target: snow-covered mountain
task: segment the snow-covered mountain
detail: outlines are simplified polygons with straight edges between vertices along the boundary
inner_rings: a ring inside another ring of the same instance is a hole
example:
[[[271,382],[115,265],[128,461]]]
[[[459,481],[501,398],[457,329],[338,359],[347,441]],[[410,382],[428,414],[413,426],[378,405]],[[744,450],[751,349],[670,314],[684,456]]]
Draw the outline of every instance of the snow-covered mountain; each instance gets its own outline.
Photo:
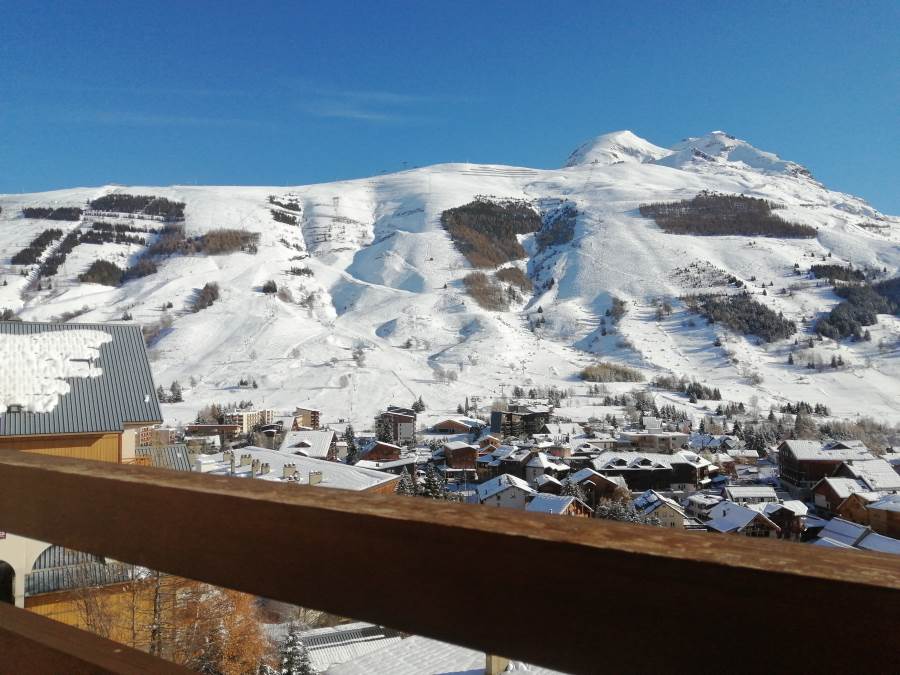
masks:
[[[809,337],[813,320],[840,301],[829,285],[796,273],[830,253],[830,261],[877,268],[894,277],[900,268],[900,219],[881,214],[863,200],[822,186],[802,167],[720,132],[685,140],[668,151],[625,131],[601,136],[579,147],[559,170],[486,165],[443,164],[367,179],[294,187],[109,186],[0,197],[0,305],[31,321],[78,313],[79,321],[133,321],[161,326],[150,347],[157,383],[181,382],[186,402],[164,407],[171,421],[187,421],[204,402],[248,400],[279,408],[310,405],[324,409],[326,419],[348,418],[365,427],[378,407],[422,397],[432,410],[450,412],[467,396],[496,397],[518,384],[585,388],[576,373],[598,358],[641,367],[649,378],[658,373],[683,375],[720,388],[727,399],[756,403],[763,409],[782,400],[824,402],[840,415],[866,414],[900,422],[900,320],[883,315],[868,342],[820,342],[822,356],[841,355],[848,368],[818,373],[785,364],[793,339],[765,345],[689,314],[678,298],[707,290],[720,290],[729,276],[743,281],[762,303],[798,322],[800,341]],[[80,282],[77,277],[97,258],[128,268],[144,251],[142,243],[78,243],[54,276],[36,281],[34,267],[13,266],[10,258],[44,229],[84,230],[95,217],[76,222],[22,218],[23,207],[78,207],[109,193],[148,194],[186,203],[184,228],[189,237],[228,227],[260,234],[256,253],[175,255],[157,261],[158,271],[115,287]],[[511,264],[527,272],[537,290],[505,311],[482,310],[466,293],[461,279],[472,270],[441,225],[441,213],[479,197],[524,200],[547,219],[566,206],[575,214],[572,241],[541,249],[532,233],[519,238],[529,257]],[[637,211],[640,204],[692,198],[703,190],[765,198],[783,206],[780,217],[818,229],[815,239],[670,235]],[[214,281],[221,295],[212,306],[192,314],[187,310],[201,288]],[[600,326],[614,296],[625,301],[628,311],[617,326]],[[669,298],[676,311],[657,318],[654,301]],[[272,210],[298,218],[296,224],[275,221]],[[261,286],[271,280],[284,292],[265,295]],[[239,380],[256,381],[257,388],[240,388]]]

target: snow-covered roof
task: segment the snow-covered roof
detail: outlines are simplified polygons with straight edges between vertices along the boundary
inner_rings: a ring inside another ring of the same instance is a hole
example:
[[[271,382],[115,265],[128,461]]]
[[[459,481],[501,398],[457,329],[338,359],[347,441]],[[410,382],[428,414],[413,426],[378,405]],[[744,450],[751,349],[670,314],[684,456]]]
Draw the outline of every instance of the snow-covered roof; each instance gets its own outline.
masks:
[[[509,488],[518,488],[532,494],[536,491],[532,489],[527,482],[511,474],[502,474],[477,486],[477,490],[479,501],[483,501]]]
[[[760,510],[725,500],[713,507],[710,512],[710,520],[704,525],[716,531],[727,533],[741,530],[751,523],[756,517],[762,517],[774,527],[778,527]],[[762,507],[765,505],[756,505]]]
[[[162,417],[140,328],[136,325],[106,324],[78,324],[0,321],[0,436],[41,435],[80,433],[122,432],[126,423],[161,423]],[[9,412],[9,406],[22,406],[19,412]]]
[[[330,668],[378,650],[397,645],[401,642],[401,634],[394,630],[363,622],[354,622],[332,627],[318,628],[299,632],[299,636],[308,651],[311,664],[316,672],[324,672]],[[267,632],[274,641],[281,642],[288,633],[289,624],[275,624]]]
[[[869,488],[860,480],[855,478],[827,477],[820,480],[817,486],[823,483],[832,489],[838,498],[845,499],[854,493],[861,492],[867,492]]]
[[[896,472],[891,464],[880,458],[864,460],[859,460],[844,464],[847,471],[864,482],[870,490],[877,491],[900,490],[900,475]]]
[[[830,520],[821,531],[818,536],[821,538],[829,538],[840,542],[849,546],[854,546],[870,531],[868,527],[836,517]]]
[[[739,501],[743,499],[761,499],[774,502],[778,500],[774,488],[766,486],[726,486],[724,490],[726,497],[732,501]]]
[[[542,493],[534,496],[526,506],[526,511],[533,512],[546,513],[559,515],[565,513],[566,509],[575,501],[581,501],[572,496],[564,496]]]
[[[358,491],[367,490],[391,481],[398,480],[396,476],[383,472],[332,461],[328,461],[252,446],[235,449],[235,458],[239,461],[240,455],[246,455],[270,466],[269,473],[256,476],[257,480],[282,481],[308,485],[310,473],[321,472],[322,476],[321,482],[315,483],[315,487],[332,488]],[[223,452],[210,455],[200,455],[197,459],[201,462],[213,465],[217,468],[205,472],[224,475],[229,473],[230,463],[224,459]],[[297,478],[289,480],[283,477],[285,464],[294,464],[297,472]],[[249,478],[251,467],[237,464],[235,468],[235,476]]]
[[[867,447],[859,441],[828,442],[824,443],[818,441],[800,440],[786,440],[782,445],[791,451],[796,459],[809,461],[814,460],[830,461],[863,460],[873,458]]]
[[[328,457],[331,444],[335,436],[335,431],[329,430],[304,430],[287,432],[279,448],[280,452],[295,453],[301,453],[308,457],[320,459],[324,459]]]
[[[671,499],[667,498],[654,490],[647,490],[633,500],[635,510],[645,515],[650,515],[658,509],[667,505],[683,516],[685,515],[684,511],[678,503]]]
[[[451,451],[465,449],[478,449],[477,446],[461,441],[448,441],[450,442],[444,443],[443,448]]]
[[[547,484],[551,484],[561,486],[562,484],[558,479],[553,476],[549,474],[541,474],[535,478],[535,484],[539,487],[543,486]]]
[[[857,545],[858,549],[877,552],[897,554],[900,554],[900,540],[895,539],[873,532],[869,532]]]
[[[561,462],[558,462],[543,452],[537,452],[527,464],[526,466],[532,468],[550,469],[560,471],[564,471],[569,469],[569,466]]]
[[[486,662],[485,653],[419,636],[412,636],[401,641],[400,643],[383,648],[329,669],[328,675],[450,675],[483,675]],[[508,670],[539,675],[563,675],[555,671],[519,663],[511,663]]]

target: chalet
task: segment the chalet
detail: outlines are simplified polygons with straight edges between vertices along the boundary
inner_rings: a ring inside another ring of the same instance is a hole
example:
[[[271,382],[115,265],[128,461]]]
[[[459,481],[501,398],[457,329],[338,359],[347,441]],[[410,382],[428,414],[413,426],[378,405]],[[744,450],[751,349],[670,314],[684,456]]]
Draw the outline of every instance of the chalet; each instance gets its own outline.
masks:
[[[881,494],[864,491],[850,493],[833,511],[836,517],[852,522],[863,525],[869,525],[869,516],[868,505],[878,501],[881,497]]]
[[[585,501],[591,508],[595,509],[600,501],[613,498],[617,490],[627,490],[627,484],[621,476],[604,476],[589,468],[584,468],[569,475],[567,479],[571,482],[580,487],[585,497]]]
[[[475,471],[479,450],[477,446],[459,441],[451,441],[444,444],[443,449],[446,466],[452,469],[469,470]]]
[[[551,407],[544,405],[528,405],[520,404],[511,406],[505,410],[496,410],[491,412],[491,432],[505,437],[512,436],[516,437],[529,436],[538,432],[549,422],[551,414]]]
[[[534,483],[539,493],[554,494],[560,494],[562,487],[562,483],[555,477],[549,474],[542,474],[535,478]]]
[[[484,423],[479,420],[463,417],[456,417],[452,418],[447,418],[436,423],[432,427],[433,433],[452,434],[462,434],[471,433],[480,430]]]
[[[670,453],[681,448],[686,445],[689,438],[687,434],[679,432],[639,430],[641,431],[625,431],[620,434],[617,444],[617,448],[623,449],[636,448],[653,452],[663,452]]]
[[[316,430],[320,428],[321,422],[321,412],[317,409],[301,407],[297,407],[293,413],[292,430],[309,429]]]
[[[603,453],[590,461],[591,468],[601,474],[608,476],[623,476],[631,491],[644,491],[648,489],[677,490],[692,490],[710,483],[711,463],[691,451],[680,451],[672,454],[646,453],[623,451],[614,451]]]
[[[376,429],[381,428],[385,428],[389,429],[391,437],[400,445],[404,445],[415,442],[415,436],[417,415],[415,411],[411,409],[394,406],[388,406],[387,410],[376,417]]]
[[[868,505],[867,508],[869,515],[869,526],[877,533],[890,537],[900,539],[900,495],[895,494],[882,497],[877,501]]]
[[[368,461],[375,461],[382,462],[399,460],[403,452],[403,448],[395,444],[378,441],[373,441],[362,453],[362,458]]]
[[[780,528],[778,538],[800,540],[806,528],[806,517],[808,513],[808,508],[803,502],[796,500],[789,500],[782,503],[770,502],[753,505],[752,508],[759,510]]]
[[[551,475],[558,479],[562,479],[569,472],[570,468],[567,464],[560,462],[543,452],[538,451],[533,453],[525,465],[525,478],[528,483],[534,483],[537,477],[546,474]]]
[[[524,509],[529,512],[550,514],[557,515],[564,515],[588,518],[592,516],[593,511],[589,506],[579,499],[573,496],[561,496],[543,493],[540,493],[533,496]]]
[[[712,509],[721,502],[725,500],[719,495],[708,494],[699,492],[690,495],[685,501],[685,512],[692,517],[704,520],[709,520]]]
[[[853,478],[859,480],[872,492],[900,492],[900,476],[891,464],[882,458],[873,458],[864,460],[846,461],[841,464],[833,475],[837,477]]]
[[[778,445],[778,461],[780,480],[789,488],[803,496],[807,495],[822,478],[833,475],[840,465],[846,461],[869,460],[875,458],[860,441],[833,441],[825,442],[802,440],[787,440]]]
[[[502,439],[492,435],[488,435],[483,437],[478,441],[478,445],[481,450],[486,451],[490,449],[494,449],[500,447],[502,444]]]
[[[575,438],[585,438],[585,433],[581,425],[574,423],[550,422],[545,424],[539,429],[538,434],[545,435],[556,443],[563,443],[567,445]]]
[[[37,453],[123,463],[133,462],[141,428],[161,424],[162,417],[140,328],[135,325],[78,324],[24,322],[0,322],[0,444],[0,448]]]
[[[477,486],[476,491],[479,503],[483,505],[519,509],[524,509],[531,497],[537,493],[523,480],[513,475],[503,474]]]
[[[741,504],[754,504],[770,502],[779,502],[774,488],[766,486],[726,486],[723,490],[723,497],[727,500]]]
[[[633,505],[636,512],[645,517],[654,517],[658,519],[662,527],[695,530],[704,530],[703,526],[696,520],[688,516],[683,508],[675,501],[666,497],[654,490],[647,490],[633,500]]]
[[[710,531],[714,532],[740,534],[751,537],[777,537],[782,529],[763,513],[754,509],[727,501],[723,501],[711,510],[710,515],[711,519],[704,524]]]
[[[852,494],[856,492],[871,493],[860,479],[837,477],[826,477],[817,482],[812,489],[812,498],[818,510],[824,513],[835,513],[839,506]]]
[[[404,470],[410,475],[415,474],[419,466],[427,462],[419,456],[414,453],[401,455],[399,459],[382,461],[370,460],[363,459],[356,462],[353,466],[361,468],[376,470],[400,476]]]

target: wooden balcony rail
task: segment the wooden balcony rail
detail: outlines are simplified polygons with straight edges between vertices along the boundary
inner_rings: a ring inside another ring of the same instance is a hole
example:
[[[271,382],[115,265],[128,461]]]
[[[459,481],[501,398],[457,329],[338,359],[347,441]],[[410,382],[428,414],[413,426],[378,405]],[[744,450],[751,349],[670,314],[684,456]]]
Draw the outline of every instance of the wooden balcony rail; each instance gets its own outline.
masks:
[[[694,534],[611,522],[516,512],[510,510],[160,470],[0,451],[0,526],[4,530],[254,594],[331,612],[570,672],[703,669],[886,672],[896,668],[896,629],[900,624],[900,559],[888,555],[824,549],[807,545],[723,535]]]

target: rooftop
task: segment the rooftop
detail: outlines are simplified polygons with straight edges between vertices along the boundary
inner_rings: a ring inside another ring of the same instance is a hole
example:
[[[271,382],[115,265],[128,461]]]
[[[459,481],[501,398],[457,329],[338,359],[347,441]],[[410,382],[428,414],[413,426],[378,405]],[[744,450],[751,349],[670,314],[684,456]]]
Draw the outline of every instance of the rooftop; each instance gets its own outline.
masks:
[[[0,436],[122,432],[126,423],[161,424],[162,417],[140,327],[132,324],[74,324],[0,321]],[[22,406],[22,412],[11,412],[7,409],[13,405]]]

